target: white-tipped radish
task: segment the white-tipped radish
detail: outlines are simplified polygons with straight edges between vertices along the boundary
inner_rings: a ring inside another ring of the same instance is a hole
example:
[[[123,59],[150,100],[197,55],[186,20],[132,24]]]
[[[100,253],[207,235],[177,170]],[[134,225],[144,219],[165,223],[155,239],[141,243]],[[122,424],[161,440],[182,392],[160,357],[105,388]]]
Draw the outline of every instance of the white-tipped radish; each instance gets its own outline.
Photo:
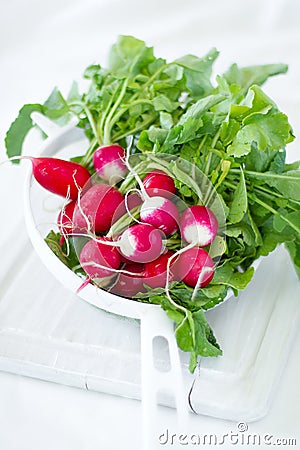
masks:
[[[138,224],[130,227],[125,230],[120,237],[117,243],[120,252],[124,257],[133,262],[144,263],[152,261],[159,257],[164,250],[164,246],[162,238],[162,233],[157,229],[147,224]]]
[[[192,287],[204,287],[209,284],[212,279],[214,275],[214,263],[212,259],[208,253],[203,249],[198,247],[194,247],[188,249],[180,254],[178,256],[175,264],[177,277],[188,285]]]
[[[161,230],[167,235],[173,234],[178,228],[179,218],[179,213],[176,205],[166,198],[156,196],[147,198],[142,205],[140,212],[140,220],[145,223],[147,223]]]
[[[103,180],[108,182],[111,186],[117,183],[125,177],[128,171],[126,165],[124,161],[125,157],[125,151],[120,145],[116,144],[111,144],[113,145],[102,146],[98,148],[95,152],[93,157],[93,161],[94,167],[97,173]]]
[[[182,238],[188,243],[195,243],[196,246],[204,247],[210,244],[214,239],[217,234],[218,230],[218,222],[215,216],[211,210],[205,206],[195,205],[187,208],[183,213],[180,222],[180,229]]]
[[[140,220],[161,230],[167,235],[174,233],[178,229],[179,217],[179,213],[176,205],[167,198],[155,195],[154,197],[149,196],[144,185],[136,171],[131,166],[129,162],[129,148],[127,151],[126,161],[125,161],[129,171],[133,174],[140,188],[140,194],[143,201],[140,212]],[[165,174],[159,176],[170,178],[172,182],[173,180]],[[154,177],[153,172],[151,177]]]

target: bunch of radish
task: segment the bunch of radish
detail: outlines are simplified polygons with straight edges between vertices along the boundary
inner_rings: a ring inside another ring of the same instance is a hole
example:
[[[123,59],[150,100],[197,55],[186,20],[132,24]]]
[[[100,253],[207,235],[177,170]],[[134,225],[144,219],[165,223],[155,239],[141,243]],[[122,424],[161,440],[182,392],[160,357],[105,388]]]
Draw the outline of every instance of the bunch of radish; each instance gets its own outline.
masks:
[[[218,221],[210,209],[202,205],[188,206],[180,215],[176,201],[176,189],[173,177],[161,170],[151,170],[142,180],[129,163],[129,151],[126,151],[118,144],[99,147],[95,152],[93,162],[97,178],[91,176],[86,168],[76,163],[54,158],[31,158],[34,178],[47,190],[66,198],[65,204],[58,216],[57,223],[61,236],[61,245],[68,237],[84,236],[89,238],[78,254],[80,264],[87,276],[87,280],[107,289],[112,293],[125,297],[131,298],[149,288],[168,287],[171,281],[182,281],[196,290],[207,285],[214,277],[214,263],[206,249],[214,240],[218,231]],[[138,188],[129,190],[124,196],[117,188],[118,183],[126,177],[127,172],[134,176]],[[117,236],[112,237],[110,230],[114,223],[125,215],[132,219],[130,225]],[[176,253],[167,248],[168,239],[176,233],[180,234],[183,245]],[[131,213],[138,208],[138,216]]]

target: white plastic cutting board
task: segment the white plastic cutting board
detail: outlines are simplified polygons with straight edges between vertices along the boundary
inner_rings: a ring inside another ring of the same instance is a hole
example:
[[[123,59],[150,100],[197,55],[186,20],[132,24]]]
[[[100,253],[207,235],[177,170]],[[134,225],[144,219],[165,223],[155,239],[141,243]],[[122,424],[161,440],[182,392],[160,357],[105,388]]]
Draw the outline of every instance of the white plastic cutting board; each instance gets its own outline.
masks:
[[[2,272],[0,299],[0,369],[7,371],[87,389],[140,399],[140,333],[139,322],[110,314],[87,304],[63,288],[44,267],[32,249],[25,235],[19,232],[19,242],[14,242],[18,251],[11,250],[7,267],[8,277]],[[267,412],[272,395],[286,362],[300,315],[300,286],[284,249],[280,249],[262,262],[250,286],[238,298],[234,298],[206,314],[225,353],[221,358],[202,359],[199,371],[192,375],[188,371],[188,358],[186,354],[180,354],[187,396],[195,380],[190,400],[193,408],[197,413],[234,420],[257,420]],[[157,357],[157,365],[166,365],[166,350],[163,344]],[[172,406],[172,399],[162,392],[161,403]],[[5,253],[4,244],[0,250]],[[14,283],[10,279],[13,273]],[[22,223],[17,229],[22,230]]]

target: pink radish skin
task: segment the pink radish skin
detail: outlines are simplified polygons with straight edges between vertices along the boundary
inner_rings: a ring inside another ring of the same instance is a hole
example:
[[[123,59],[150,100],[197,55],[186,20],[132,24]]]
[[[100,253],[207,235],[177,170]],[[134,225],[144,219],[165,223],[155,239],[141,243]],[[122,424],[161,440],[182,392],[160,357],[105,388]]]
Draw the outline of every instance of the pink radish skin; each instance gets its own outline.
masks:
[[[128,171],[125,162],[124,164],[125,155],[125,151],[120,145],[116,144],[111,144],[113,145],[102,146],[98,148],[95,152],[93,157],[93,161],[94,167],[98,175],[105,181],[112,185],[117,183],[124,178]]]
[[[209,245],[214,239],[218,231],[218,222],[215,216],[211,210],[205,206],[195,205],[187,208],[183,213],[180,222],[180,227],[181,235],[186,242],[190,243],[194,243],[199,246],[202,247]]]
[[[124,273],[120,273],[117,281],[114,286],[110,290],[110,292],[127,298],[131,298],[140,292],[145,292],[146,290],[143,284],[145,283],[144,276],[144,264],[130,263],[132,264],[127,264],[123,266],[122,270],[134,273],[135,275],[131,275]]]
[[[189,248],[186,252],[181,253],[178,257],[175,264],[177,277],[188,285],[192,287],[196,287],[199,277],[203,277],[200,284],[199,282],[199,287],[204,287],[208,285],[212,279],[214,275],[214,264],[212,259],[208,253],[200,247]]]
[[[111,277],[115,275],[115,271],[107,270],[105,268],[97,267],[98,265],[117,270],[120,267],[121,261],[120,255],[116,247],[106,245],[99,242],[95,242],[94,240],[89,240],[84,246],[81,251],[80,256],[80,264],[87,274],[91,279]]]
[[[134,176],[140,188],[141,197],[143,201],[140,212],[140,221],[151,225],[160,230],[167,235],[174,233],[178,227],[179,215],[177,207],[169,199],[162,196],[158,196],[156,195],[152,197],[148,195],[145,185],[150,185],[151,189],[155,188],[158,189],[163,187],[157,182],[156,187],[150,183],[157,177],[173,181],[169,176],[164,173],[151,172],[148,178],[142,182],[139,176],[131,166],[129,162],[129,152],[127,152],[126,161],[125,159],[126,165],[129,170]]]
[[[79,190],[82,190],[90,180],[90,174],[86,168],[77,163],[54,158],[37,158],[29,157],[32,163],[34,177],[39,184],[52,193],[75,200],[77,199]]]
[[[88,225],[91,231],[98,233],[106,231],[110,228],[116,210],[124,200],[123,195],[115,188],[106,184],[96,184],[86,191],[80,200],[80,207],[78,203],[74,211],[73,220],[74,225],[83,231],[88,229]],[[87,217],[89,224],[84,216],[85,215]]]
[[[165,248],[162,239],[162,233],[157,229],[147,224],[138,224],[130,227],[125,230],[120,237],[117,243],[121,254],[130,261],[140,263],[144,263],[152,261],[159,257]]]
[[[155,260],[151,262],[145,264],[145,279],[144,283],[153,289],[160,287],[165,287],[167,275],[167,265],[169,258],[175,253],[172,251],[168,251],[161,255]],[[174,267],[175,261],[171,263],[169,274],[169,282],[175,281],[175,276]]]
[[[154,170],[145,176],[143,180],[143,184],[147,193],[151,197],[158,196],[168,198],[172,198],[174,194],[175,194],[177,190],[175,186],[174,180],[168,175],[164,172],[159,170]]]
[[[156,197],[148,197],[142,205],[140,212],[140,220],[145,223],[147,223],[159,229],[165,233],[165,235],[170,235],[177,231],[179,222],[179,213],[177,207],[168,199],[161,197],[154,196]]]
[[[133,262],[129,259],[125,257],[120,253],[121,259],[121,263],[123,263],[127,265],[128,264],[133,264]]]

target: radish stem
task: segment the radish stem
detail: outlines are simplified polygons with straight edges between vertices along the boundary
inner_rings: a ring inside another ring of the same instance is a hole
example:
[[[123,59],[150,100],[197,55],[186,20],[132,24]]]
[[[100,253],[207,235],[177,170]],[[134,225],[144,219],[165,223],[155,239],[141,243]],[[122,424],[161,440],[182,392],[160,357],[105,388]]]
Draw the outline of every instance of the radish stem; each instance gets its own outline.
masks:
[[[127,77],[124,81],[124,82],[119,95],[115,103],[111,109],[105,121],[104,130],[103,140],[103,144],[106,145],[110,143],[111,138],[110,133],[111,135],[111,130],[113,123],[111,123],[112,118],[115,112],[119,106],[125,94],[128,83],[128,79]]]
[[[150,198],[146,191],[142,181],[137,173],[130,164],[129,162],[130,154],[130,150],[133,142],[133,138],[132,138],[130,143],[127,147],[126,152],[126,156],[125,163],[130,173],[131,172],[132,173],[140,188],[141,193],[141,197],[144,202]]]

